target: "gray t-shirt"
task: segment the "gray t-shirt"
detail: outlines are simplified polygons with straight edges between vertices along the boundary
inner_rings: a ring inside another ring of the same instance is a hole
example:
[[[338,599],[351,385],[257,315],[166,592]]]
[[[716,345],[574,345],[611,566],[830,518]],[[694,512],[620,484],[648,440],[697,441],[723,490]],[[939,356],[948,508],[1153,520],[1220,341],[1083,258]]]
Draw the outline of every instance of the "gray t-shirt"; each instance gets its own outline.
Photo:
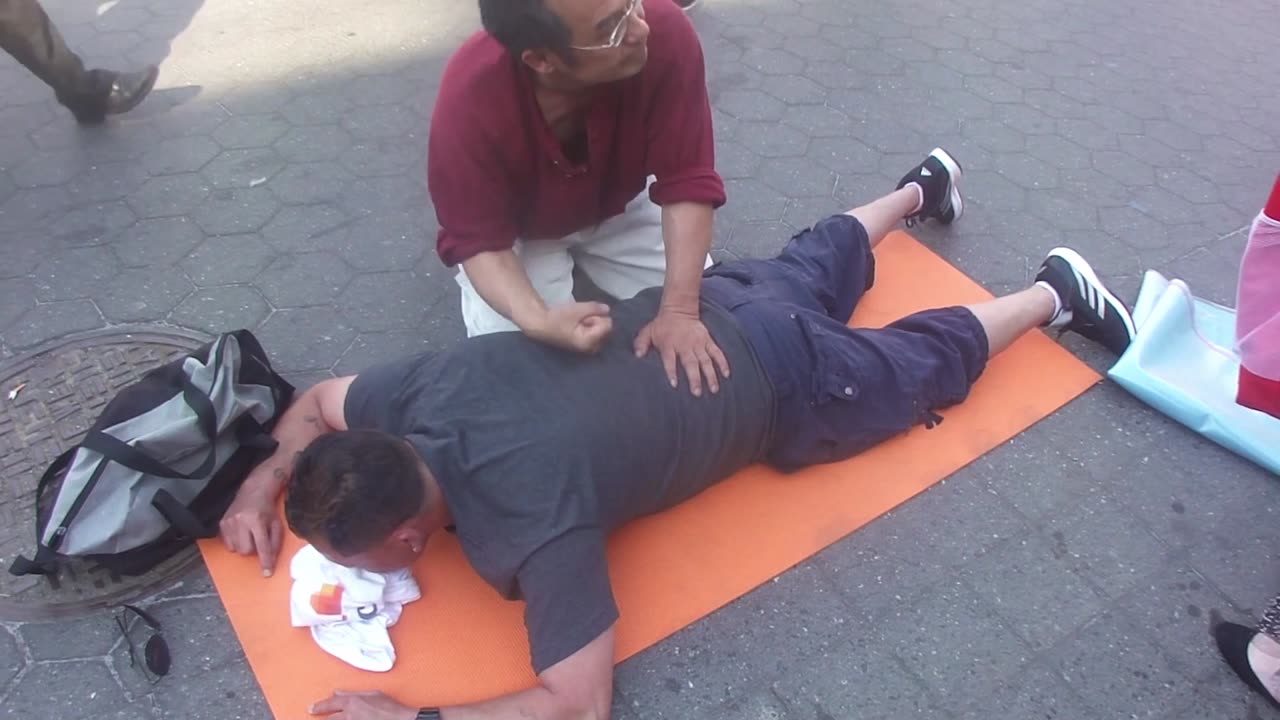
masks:
[[[585,646],[618,619],[604,552],[607,532],[634,518],[675,505],[763,456],[771,439],[775,401],[771,387],[735,321],[723,309],[703,303],[702,319],[729,361],[732,373],[716,395],[691,396],[682,376],[679,389],[671,389],[656,351],[637,359],[631,347],[637,332],[656,314],[661,292],[653,289],[613,307],[614,332],[599,353],[590,357],[545,346],[516,333],[500,333],[469,339],[451,350],[378,365],[360,374],[351,386],[344,409],[352,428],[375,428],[407,437],[441,485],[462,547],[475,570],[507,599],[523,599],[534,668],[539,673]]]

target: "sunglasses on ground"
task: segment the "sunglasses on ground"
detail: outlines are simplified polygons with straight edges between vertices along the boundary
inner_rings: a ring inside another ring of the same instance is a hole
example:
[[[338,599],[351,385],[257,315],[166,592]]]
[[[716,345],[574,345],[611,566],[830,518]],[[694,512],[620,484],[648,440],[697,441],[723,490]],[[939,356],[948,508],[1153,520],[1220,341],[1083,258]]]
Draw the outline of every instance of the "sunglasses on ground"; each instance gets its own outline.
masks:
[[[171,667],[171,656],[169,647],[161,633],[161,625],[155,618],[145,611],[135,606],[126,604],[121,612],[115,616],[115,621],[125,639],[128,646],[131,667],[139,667],[139,646],[141,646],[141,671],[152,684],[168,674]],[[140,625],[148,629],[148,636],[144,642],[136,643],[131,635],[129,616],[130,612],[142,622],[133,626],[136,630]]]

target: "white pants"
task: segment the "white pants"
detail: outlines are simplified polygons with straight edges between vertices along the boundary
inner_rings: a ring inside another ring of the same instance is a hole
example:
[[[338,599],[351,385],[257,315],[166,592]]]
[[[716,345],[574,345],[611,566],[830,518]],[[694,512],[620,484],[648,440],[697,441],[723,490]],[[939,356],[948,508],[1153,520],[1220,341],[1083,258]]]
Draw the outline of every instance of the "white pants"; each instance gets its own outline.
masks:
[[[521,261],[534,288],[549,306],[573,302],[573,272],[575,264],[603,291],[620,299],[631,298],[643,289],[664,285],[666,264],[662,228],[662,211],[644,192],[631,201],[622,214],[611,218],[596,226],[556,240],[516,241],[514,251]],[[497,332],[519,330],[515,324],[490,307],[474,288],[460,267],[456,279],[461,289],[461,308],[468,337]],[[704,266],[711,266],[709,255]]]

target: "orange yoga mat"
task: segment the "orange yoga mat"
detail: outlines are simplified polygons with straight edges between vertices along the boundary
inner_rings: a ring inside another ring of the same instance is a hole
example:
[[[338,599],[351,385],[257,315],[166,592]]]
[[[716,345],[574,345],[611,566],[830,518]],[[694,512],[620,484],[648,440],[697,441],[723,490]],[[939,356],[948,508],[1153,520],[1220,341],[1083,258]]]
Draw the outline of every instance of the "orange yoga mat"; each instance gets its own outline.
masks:
[[[1095,383],[1099,376],[1038,331],[1026,337],[993,361],[966,404],[945,411],[946,422],[931,430],[918,429],[855,458],[784,477],[763,467],[751,467],[672,510],[633,522],[610,538],[609,553],[613,587],[622,615],[616,629],[619,662],[727,604],[903,502],[1059,408]],[[277,719],[305,718],[308,705],[336,689],[380,689],[411,705],[443,705],[472,701],[527,687],[533,683],[520,603],[505,602],[473,573],[453,538],[442,533],[432,541],[415,569],[425,597],[409,606],[391,633],[399,658],[393,671],[383,674],[359,671],[320,651],[306,630],[289,627],[288,560],[302,543],[288,536],[276,577],[262,579],[256,559],[229,555],[218,541],[202,543],[203,554],[253,670]],[[920,309],[985,300],[991,295],[908,235],[896,233],[877,248],[878,281],[853,318],[853,325],[878,326]]]

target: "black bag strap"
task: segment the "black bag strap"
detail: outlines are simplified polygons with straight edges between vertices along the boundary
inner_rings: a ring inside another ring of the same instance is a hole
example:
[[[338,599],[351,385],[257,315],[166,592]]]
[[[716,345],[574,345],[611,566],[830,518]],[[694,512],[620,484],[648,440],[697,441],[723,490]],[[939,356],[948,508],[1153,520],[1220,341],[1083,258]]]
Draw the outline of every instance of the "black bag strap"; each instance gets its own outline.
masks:
[[[77,496],[57,527],[48,545],[51,550],[57,551],[65,535],[69,525],[79,513],[99,481],[108,464],[108,460],[104,459],[98,462],[88,480]]]
[[[213,448],[199,467],[189,473],[179,471],[169,465],[156,460],[141,450],[113,436],[99,432],[90,432],[80,446],[99,453],[107,460],[121,465],[137,472],[164,478],[190,480],[200,478],[208,474],[215,462]]]
[[[18,576],[34,575],[51,576],[57,574],[58,567],[56,553],[43,546],[39,546],[33,560],[20,555],[14,558],[7,569],[11,575]]]
[[[261,451],[275,452],[279,444],[265,427],[249,414],[246,414],[239,419],[236,429],[237,440],[240,446]]]
[[[57,573],[56,552],[65,534],[67,525],[78,513],[100,477],[106,465],[106,460],[99,462],[89,480],[78,495],[47,545],[37,536],[37,551],[34,561],[19,555],[10,565],[9,572],[14,575],[53,575]],[[69,460],[73,451],[68,451],[60,455],[42,477],[38,485],[38,494],[45,487],[57,473],[59,465]]]
[[[41,537],[45,528],[37,521],[37,550],[33,560],[19,554],[10,564],[8,570],[14,576],[37,575],[54,575],[57,571],[56,553],[42,544]],[[73,447],[60,454],[46,469],[39,480],[35,492],[36,506],[38,509],[40,500],[54,479],[68,467],[77,449]]]
[[[162,489],[157,491],[152,500],[152,506],[175,528],[185,536],[195,539],[203,539],[215,537],[217,533],[217,528],[207,526],[197,518],[187,506],[183,504],[167,491]]]
[[[213,470],[216,460],[217,417],[209,393],[217,384],[222,373],[223,359],[227,336],[223,335],[216,341],[213,360],[214,370],[210,391],[206,392],[197,387],[187,374],[183,372],[182,391],[184,400],[196,415],[198,424],[209,446],[208,452],[199,466],[189,473],[184,473],[156,460],[137,448],[115,437],[100,431],[90,431],[82,442],[81,446],[99,453],[107,459],[141,473],[165,478],[190,480],[205,477]]]

